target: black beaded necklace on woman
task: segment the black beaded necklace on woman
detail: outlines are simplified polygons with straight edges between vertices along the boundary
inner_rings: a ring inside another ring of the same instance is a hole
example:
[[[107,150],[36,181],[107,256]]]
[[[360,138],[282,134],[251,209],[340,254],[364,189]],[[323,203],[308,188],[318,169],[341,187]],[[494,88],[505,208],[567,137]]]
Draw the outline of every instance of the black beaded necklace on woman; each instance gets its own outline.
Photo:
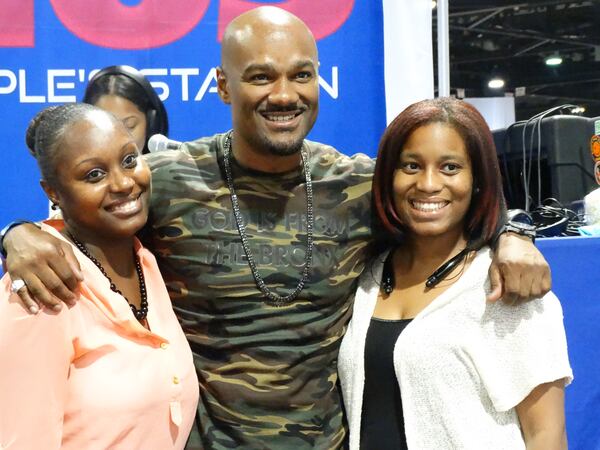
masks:
[[[137,276],[138,277],[140,296],[141,300],[139,309],[128,300],[125,296],[116,286],[101,264],[89,251],[86,246],[74,237],[72,233],[68,232],[69,237],[80,251],[97,266],[100,271],[108,280],[110,284],[110,289],[114,292],[122,296],[128,303],[134,315],[138,321],[142,321],[146,319],[148,311],[148,304],[145,280],[139,259],[134,250],[133,254]]]

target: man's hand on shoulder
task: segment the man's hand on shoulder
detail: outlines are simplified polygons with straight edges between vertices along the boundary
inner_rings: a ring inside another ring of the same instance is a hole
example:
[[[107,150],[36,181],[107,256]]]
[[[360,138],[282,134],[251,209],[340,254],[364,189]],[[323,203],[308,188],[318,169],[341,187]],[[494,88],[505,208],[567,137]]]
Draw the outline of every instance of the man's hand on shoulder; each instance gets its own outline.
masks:
[[[6,235],[3,242],[7,254],[6,269],[13,281],[13,286],[18,287],[21,283],[17,281],[21,279],[24,285],[16,291],[26,307],[33,313],[37,312],[41,304],[56,311],[60,310],[63,302],[72,305],[76,301],[78,284],[83,278],[79,265],[70,245],[31,224],[24,224],[13,228]]]
[[[511,303],[529,300],[545,295],[551,289],[551,278],[549,266],[543,256],[528,237],[510,233],[503,233],[499,238],[489,272],[492,290],[486,300],[493,302],[502,298],[505,302]]]

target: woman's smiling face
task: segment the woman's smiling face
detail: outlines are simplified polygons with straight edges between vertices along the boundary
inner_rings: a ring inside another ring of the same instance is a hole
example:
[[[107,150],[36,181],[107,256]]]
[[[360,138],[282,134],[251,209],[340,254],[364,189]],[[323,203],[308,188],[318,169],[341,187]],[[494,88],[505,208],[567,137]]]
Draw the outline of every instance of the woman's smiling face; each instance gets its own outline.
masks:
[[[66,130],[55,159],[56,184],[51,188],[52,200],[60,205],[66,223],[84,240],[88,237],[116,238],[133,236],[145,223],[148,215],[150,188],[150,171],[142,158],[134,141],[123,125],[112,116],[102,111],[93,111],[86,114],[85,118],[70,125]]]
[[[473,186],[473,177],[471,164],[464,141],[460,134],[447,124],[434,122],[415,129],[405,143],[399,156],[393,181],[394,201],[396,212],[409,235],[416,236],[437,236],[451,232],[464,233],[465,218],[471,202]]]

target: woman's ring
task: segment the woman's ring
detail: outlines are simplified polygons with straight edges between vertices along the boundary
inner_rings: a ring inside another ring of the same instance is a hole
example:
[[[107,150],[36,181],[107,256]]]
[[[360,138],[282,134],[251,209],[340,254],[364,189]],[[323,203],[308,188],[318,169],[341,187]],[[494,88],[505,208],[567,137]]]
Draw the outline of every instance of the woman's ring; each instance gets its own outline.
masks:
[[[24,287],[26,287],[26,283],[21,279],[15,279],[11,284],[11,291],[14,293],[16,293]]]

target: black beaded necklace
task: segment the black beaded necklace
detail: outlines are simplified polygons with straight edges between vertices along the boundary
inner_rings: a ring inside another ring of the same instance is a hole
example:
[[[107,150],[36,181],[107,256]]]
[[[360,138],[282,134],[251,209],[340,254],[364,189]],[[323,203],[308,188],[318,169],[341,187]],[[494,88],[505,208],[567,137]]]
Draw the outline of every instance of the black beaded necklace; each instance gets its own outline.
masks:
[[[240,237],[241,243],[254,279],[258,288],[266,298],[266,304],[279,307],[288,305],[295,300],[302,290],[310,277],[314,244],[313,238],[314,222],[313,195],[311,169],[308,151],[304,143],[299,151],[303,163],[305,179],[307,217],[307,246],[304,264],[300,279],[295,289],[287,295],[280,295],[267,286],[264,280],[258,271],[255,259],[250,249],[250,245],[236,192],[234,186],[231,166],[232,140],[232,130],[226,136],[223,148],[223,161],[226,180],[230,193],[234,216]]]
[[[84,244],[79,241],[69,232],[68,233],[69,237],[80,251],[96,265],[101,272],[108,280],[110,284],[110,289],[114,292],[122,296],[128,303],[134,315],[138,321],[142,321],[147,318],[148,308],[147,295],[145,281],[143,273],[139,259],[135,253],[133,254],[134,258],[136,271],[138,279],[141,300],[139,309],[128,300],[124,295],[116,286],[99,261],[92,255]]]

